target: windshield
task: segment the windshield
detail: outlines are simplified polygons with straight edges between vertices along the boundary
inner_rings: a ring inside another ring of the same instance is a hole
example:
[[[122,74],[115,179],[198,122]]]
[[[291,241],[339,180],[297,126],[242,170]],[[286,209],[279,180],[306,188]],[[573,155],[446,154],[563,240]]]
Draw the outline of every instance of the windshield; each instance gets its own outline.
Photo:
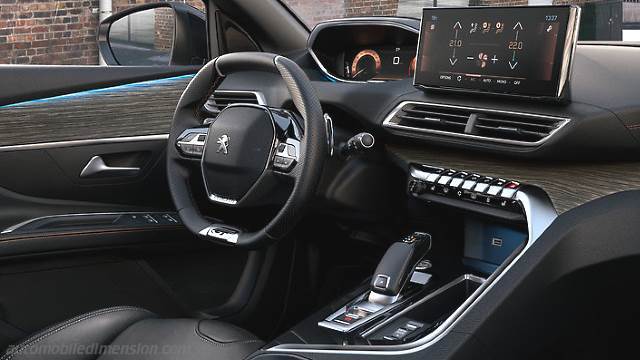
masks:
[[[451,7],[484,6],[546,5],[574,4],[582,7],[582,15],[579,40],[612,41],[640,41],[640,0],[596,1],[572,0],[406,0],[282,0],[310,29],[318,23],[327,20],[351,17],[374,16],[395,16],[421,18],[422,7]]]

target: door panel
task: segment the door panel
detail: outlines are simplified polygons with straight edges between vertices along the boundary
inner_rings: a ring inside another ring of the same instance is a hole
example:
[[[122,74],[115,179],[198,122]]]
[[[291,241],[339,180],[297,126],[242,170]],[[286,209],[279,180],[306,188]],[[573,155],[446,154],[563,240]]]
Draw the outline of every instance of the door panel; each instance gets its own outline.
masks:
[[[270,272],[262,252],[249,253],[235,249],[218,247],[195,238],[179,224],[148,224],[138,216],[151,213],[158,218],[175,210],[167,187],[165,157],[167,136],[178,100],[197,68],[62,66],[0,66],[3,85],[0,89],[0,279],[0,286],[9,290],[0,293],[0,347],[33,331],[82,312],[113,305],[133,305],[147,307],[163,316],[190,316],[204,309],[210,314],[231,314],[243,311],[250,298],[241,294],[251,294],[252,299],[259,298],[258,274]],[[81,177],[87,164],[98,156],[104,166],[140,170],[124,172],[97,171]],[[20,231],[6,231],[26,221],[28,225]]]
[[[53,215],[97,212],[146,211],[150,210],[167,211],[173,207],[167,191],[164,158],[167,135],[178,99],[193,75],[195,68],[154,67],[39,66],[2,66],[0,74],[7,85],[20,83],[24,86],[3,86],[0,92],[0,110],[0,193],[6,201],[0,203],[0,231],[11,225],[34,218]],[[105,172],[83,177],[79,176],[87,165],[97,155],[103,160],[105,166],[139,168],[139,171],[116,174]],[[16,99],[30,99],[19,103],[6,104]],[[84,89],[79,92],[67,92],[75,89]]]

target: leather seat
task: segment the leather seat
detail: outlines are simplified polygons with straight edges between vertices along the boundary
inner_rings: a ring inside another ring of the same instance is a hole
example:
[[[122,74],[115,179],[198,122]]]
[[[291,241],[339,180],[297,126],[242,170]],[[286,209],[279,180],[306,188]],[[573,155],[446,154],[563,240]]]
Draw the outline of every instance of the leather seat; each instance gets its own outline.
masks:
[[[208,359],[214,360],[219,359],[229,360],[244,359],[265,344],[252,334],[233,325],[213,320],[179,319],[161,319],[151,312],[140,308],[123,306],[104,309],[81,315],[50,327],[33,335],[20,343],[9,347],[0,360],[45,359],[87,360],[92,359],[183,359],[187,360]]]

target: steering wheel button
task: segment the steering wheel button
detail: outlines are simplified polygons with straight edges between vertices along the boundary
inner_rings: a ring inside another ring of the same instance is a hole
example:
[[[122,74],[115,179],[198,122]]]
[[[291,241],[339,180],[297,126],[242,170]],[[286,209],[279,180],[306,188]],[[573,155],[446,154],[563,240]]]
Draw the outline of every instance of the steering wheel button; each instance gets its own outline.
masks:
[[[287,154],[291,157],[296,157],[296,150],[294,146],[293,145],[289,145],[287,148]]]
[[[285,171],[289,171],[292,167],[294,165],[295,159],[294,159],[287,157],[277,155],[274,157],[273,166],[278,169]]]

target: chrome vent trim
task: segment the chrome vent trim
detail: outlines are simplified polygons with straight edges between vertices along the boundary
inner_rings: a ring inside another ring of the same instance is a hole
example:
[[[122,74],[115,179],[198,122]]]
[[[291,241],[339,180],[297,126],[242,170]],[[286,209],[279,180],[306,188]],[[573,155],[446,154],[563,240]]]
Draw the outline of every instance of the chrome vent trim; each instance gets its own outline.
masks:
[[[416,137],[420,137],[428,134],[462,138],[479,141],[521,146],[538,146],[544,143],[568,123],[571,119],[567,118],[530,113],[471,107],[434,103],[406,101],[396,106],[383,121],[383,126],[393,133]]]
[[[254,91],[234,90],[216,90],[210,97],[203,106],[204,110],[210,114],[211,114],[214,119],[223,109],[232,104],[237,104],[242,103],[266,106],[266,100],[264,96],[261,92]]]

